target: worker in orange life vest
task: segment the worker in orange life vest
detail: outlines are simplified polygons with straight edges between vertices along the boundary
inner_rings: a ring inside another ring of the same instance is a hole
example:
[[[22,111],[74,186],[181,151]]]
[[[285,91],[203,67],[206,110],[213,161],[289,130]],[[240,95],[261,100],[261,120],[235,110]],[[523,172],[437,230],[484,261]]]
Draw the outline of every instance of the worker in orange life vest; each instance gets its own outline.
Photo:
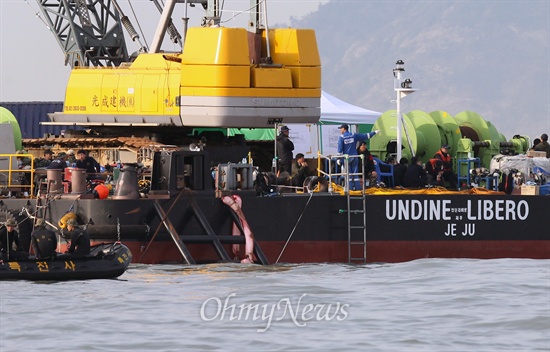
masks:
[[[442,160],[443,166],[443,171],[444,171],[442,176],[444,181],[448,181],[451,189],[457,189],[457,182],[458,180],[456,175],[452,169],[451,157],[448,151],[451,147],[447,144],[443,144],[438,152],[434,154],[434,159]]]
[[[425,170],[427,174],[427,184],[430,185],[444,186],[445,185],[442,177],[443,173],[443,166],[442,161],[438,159],[432,158],[425,165]]]

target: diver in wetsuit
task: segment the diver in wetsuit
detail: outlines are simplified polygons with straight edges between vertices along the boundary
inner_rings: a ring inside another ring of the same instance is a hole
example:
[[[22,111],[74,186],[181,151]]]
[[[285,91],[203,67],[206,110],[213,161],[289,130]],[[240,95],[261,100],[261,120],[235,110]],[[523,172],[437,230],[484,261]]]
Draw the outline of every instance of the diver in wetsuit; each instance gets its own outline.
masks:
[[[31,233],[31,243],[32,247],[37,259],[54,259],[57,255],[56,249],[57,245],[57,238],[54,232],[50,230],[45,228],[45,220],[40,218],[36,220],[36,226],[35,230]]]
[[[74,219],[70,219],[66,222],[70,237],[70,246],[67,253],[68,253],[70,257],[82,257],[90,255],[90,237],[86,231],[82,229],[78,228],[78,222]]]
[[[7,260],[14,260],[26,258],[28,257],[28,252],[24,251],[20,241],[19,235],[15,228],[17,225],[16,219],[8,218],[3,227],[0,224],[0,261]]]

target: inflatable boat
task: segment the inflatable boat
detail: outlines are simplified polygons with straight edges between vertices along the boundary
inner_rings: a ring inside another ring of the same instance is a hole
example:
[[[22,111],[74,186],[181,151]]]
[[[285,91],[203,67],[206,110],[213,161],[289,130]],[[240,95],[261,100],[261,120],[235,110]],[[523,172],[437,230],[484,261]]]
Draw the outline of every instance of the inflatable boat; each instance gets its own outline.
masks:
[[[132,259],[132,255],[129,249],[123,244],[116,242],[114,243],[104,243],[93,246],[89,256],[76,258],[61,254],[56,258],[47,260],[33,258],[5,261],[0,264],[0,280],[6,280],[59,281],[78,280],[101,279],[112,279],[121,276],[126,270]]]

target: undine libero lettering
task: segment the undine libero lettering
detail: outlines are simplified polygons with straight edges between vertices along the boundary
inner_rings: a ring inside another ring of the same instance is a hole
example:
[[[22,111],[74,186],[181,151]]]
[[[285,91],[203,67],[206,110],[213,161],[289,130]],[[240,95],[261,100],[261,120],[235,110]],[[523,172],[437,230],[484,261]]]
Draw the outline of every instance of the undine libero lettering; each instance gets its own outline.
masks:
[[[425,200],[406,199],[392,200],[388,199],[386,202],[386,218],[389,220],[450,220],[486,221],[501,220],[505,221],[526,220],[529,215],[529,204],[524,200],[519,201],[498,199],[497,200],[483,199],[475,201],[467,200],[466,206],[457,207],[453,206],[452,201],[447,199]]]

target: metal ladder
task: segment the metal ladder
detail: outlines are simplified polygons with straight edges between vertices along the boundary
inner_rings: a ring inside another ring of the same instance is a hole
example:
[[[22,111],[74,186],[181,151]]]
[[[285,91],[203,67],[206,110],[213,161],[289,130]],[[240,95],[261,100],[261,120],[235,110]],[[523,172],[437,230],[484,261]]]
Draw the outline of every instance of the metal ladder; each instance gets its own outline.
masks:
[[[346,187],[347,205],[348,243],[348,263],[366,263],[366,242],[367,238],[366,227],[366,208],[365,185],[365,180],[362,178],[361,185],[361,195],[351,195],[349,190],[350,186]],[[363,177],[365,169],[365,163],[362,155],[360,155],[362,162],[362,172],[350,174],[349,169],[346,164],[346,179],[349,184],[350,182],[350,176],[353,178],[357,176]]]
[[[48,203],[48,198],[39,194],[36,199],[35,212],[33,220],[33,228],[35,227],[37,218],[38,219],[46,219],[46,214],[48,209],[49,201]]]
[[[324,156],[318,153],[318,169],[321,170],[321,159],[324,158],[328,160],[327,168],[327,172],[319,171],[320,176],[325,176],[329,181],[329,192],[332,192],[332,182],[335,177],[344,177],[345,180],[344,193],[347,199],[347,205],[345,209],[339,209],[340,214],[347,213],[348,244],[348,263],[366,263],[366,241],[367,237],[366,230],[367,226],[366,213],[365,180],[361,181],[361,195],[350,195],[350,177],[363,177],[365,170],[365,163],[363,155],[351,155]],[[362,168],[361,173],[349,173],[349,163],[351,158],[359,158],[362,162]],[[333,161],[344,161],[344,168],[343,172],[333,172],[332,165]],[[360,251],[360,255],[356,254]]]

